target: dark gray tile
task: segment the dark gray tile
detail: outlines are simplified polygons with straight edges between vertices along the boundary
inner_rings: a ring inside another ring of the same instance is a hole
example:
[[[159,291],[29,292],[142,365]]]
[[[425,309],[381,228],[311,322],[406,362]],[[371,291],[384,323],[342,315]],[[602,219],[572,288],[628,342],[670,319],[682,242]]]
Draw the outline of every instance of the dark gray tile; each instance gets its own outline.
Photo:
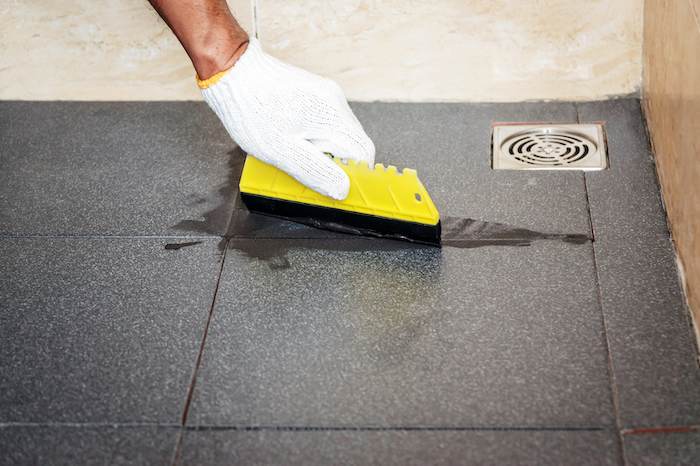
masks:
[[[378,241],[308,241],[250,240],[230,243],[189,420],[189,424],[241,425],[384,426],[598,426],[612,423],[610,396],[590,243],[577,246],[556,241],[535,242],[529,247],[487,247],[472,249],[428,248]]]
[[[689,318],[680,286],[674,253],[666,227],[665,218],[638,100],[618,100],[578,105],[581,121],[606,120],[611,159],[610,171],[586,174],[589,192],[602,303],[606,318],[615,378],[620,404],[620,417],[624,427],[655,425],[680,425],[700,423],[700,376]]]
[[[52,234],[63,235],[211,235],[225,232],[231,213],[242,157],[214,114],[202,102],[1,102],[0,107],[0,224],[0,235]]]
[[[624,435],[624,446],[627,463],[631,466],[686,466],[697,465],[700,460],[700,433],[696,431],[683,433],[665,433],[630,435]]]
[[[150,427],[89,427],[73,426],[69,427],[49,426],[0,426],[0,463],[20,466],[27,465],[115,465],[168,465],[172,459],[179,429]]]
[[[179,422],[220,266],[218,241],[212,239],[177,250],[166,250],[164,245],[174,240],[154,239],[6,238],[0,240],[0,342],[0,422]]]
[[[619,450],[614,431],[579,432],[505,431],[330,431],[189,431],[185,434],[180,465],[217,465],[240,464],[273,465],[324,465],[331,464],[354,465],[505,465],[619,465]]]
[[[395,165],[415,168],[442,215],[466,217],[509,224],[538,231],[586,234],[590,232],[582,175],[574,172],[565,173],[495,170],[490,169],[490,149],[491,123],[499,121],[576,122],[576,112],[573,104],[563,103],[472,104],[439,104],[361,103],[353,107],[377,147],[377,160]]]
[[[420,177],[443,216],[458,216],[503,223],[542,232],[589,234],[590,229],[582,174],[573,172],[562,173],[538,172],[495,171],[490,168],[490,128],[493,121],[543,121],[576,122],[576,112],[573,104],[545,103],[498,104],[375,103],[353,103],[353,108],[377,147],[377,162],[417,169]],[[328,237],[323,231],[276,220],[261,220],[239,214],[231,230],[232,235],[254,237]]]

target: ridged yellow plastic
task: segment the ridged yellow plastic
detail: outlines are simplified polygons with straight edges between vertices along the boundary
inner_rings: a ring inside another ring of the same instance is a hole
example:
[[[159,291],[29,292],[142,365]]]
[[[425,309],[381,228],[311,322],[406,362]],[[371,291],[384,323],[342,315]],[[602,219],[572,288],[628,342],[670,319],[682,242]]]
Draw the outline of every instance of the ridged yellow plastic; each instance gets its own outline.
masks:
[[[255,195],[359,213],[435,226],[439,221],[439,213],[425,188],[418,178],[416,171],[412,169],[405,169],[399,172],[395,166],[386,166],[377,163],[371,170],[365,162],[358,163],[354,161],[342,162],[338,159],[334,159],[350,178],[350,189],[348,197],[341,202],[320,194],[306,187],[284,172],[249,155],[246,159],[239,185],[241,192]]]

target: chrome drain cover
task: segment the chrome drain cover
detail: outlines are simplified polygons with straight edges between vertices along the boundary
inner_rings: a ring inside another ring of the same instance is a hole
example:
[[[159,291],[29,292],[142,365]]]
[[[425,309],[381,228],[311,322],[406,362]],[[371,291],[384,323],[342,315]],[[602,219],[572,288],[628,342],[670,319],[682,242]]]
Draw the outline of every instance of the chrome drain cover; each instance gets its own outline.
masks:
[[[534,125],[503,123],[493,125],[492,146],[492,168],[497,169],[528,170],[550,170],[554,169],[577,170],[601,170],[608,167],[608,158],[603,124],[544,124]]]

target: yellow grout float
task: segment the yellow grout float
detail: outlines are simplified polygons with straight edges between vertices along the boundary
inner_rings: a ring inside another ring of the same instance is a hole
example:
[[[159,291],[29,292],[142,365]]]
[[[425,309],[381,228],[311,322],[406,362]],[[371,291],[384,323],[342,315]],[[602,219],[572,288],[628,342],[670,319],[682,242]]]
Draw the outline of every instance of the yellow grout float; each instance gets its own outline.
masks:
[[[441,233],[440,216],[427,191],[412,168],[398,171],[396,167],[377,164],[372,169],[364,162],[334,160],[350,178],[350,189],[348,197],[341,202],[320,194],[306,187],[284,172],[249,155],[246,159],[239,186],[242,200],[251,211],[298,221],[318,227],[362,235],[385,237],[435,245],[439,245]]]

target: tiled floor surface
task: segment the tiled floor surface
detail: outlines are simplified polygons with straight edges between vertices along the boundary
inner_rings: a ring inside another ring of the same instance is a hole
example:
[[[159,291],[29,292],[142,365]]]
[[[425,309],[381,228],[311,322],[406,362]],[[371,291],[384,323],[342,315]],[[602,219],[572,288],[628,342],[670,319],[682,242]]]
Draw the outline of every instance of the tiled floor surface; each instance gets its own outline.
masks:
[[[463,216],[542,232],[584,235],[589,240],[579,244],[552,239],[519,246],[485,244],[466,249],[425,247],[348,237],[248,214],[237,201],[237,181],[244,157],[202,103],[74,103],[0,102],[0,464],[7,464],[630,464],[697,464],[700,452],[700,370],[637,99],[591,103],[461,104],[354,104],[356,113],[377,145],[378,160],[416,168],[443,215]],[[597,173],[491,171],[489,160],[489,130],[493,121],[602,122],[606,122],[612,168]]]

